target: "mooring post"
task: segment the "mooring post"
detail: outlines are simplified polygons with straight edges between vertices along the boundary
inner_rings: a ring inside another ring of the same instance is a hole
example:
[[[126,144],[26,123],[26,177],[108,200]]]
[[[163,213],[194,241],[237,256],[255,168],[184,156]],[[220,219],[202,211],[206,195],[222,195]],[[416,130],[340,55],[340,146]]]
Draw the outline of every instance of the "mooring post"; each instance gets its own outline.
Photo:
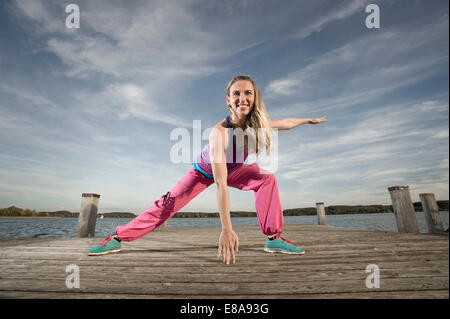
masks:
[[[391,198],[394,212],[397,224],[398,232],[420,233],[414,208],[411,198],[409,190],[409,186],[394,186],[388,188]]]
[[[324,204],[323,202],[319,202],[317,203],[316,204],[317,211],[318,223],[320,225],[325,225],[326,223],[326,215],[325,211]]]
[[[76,238],[86,237],[94,237],[95,232],[96,218],[98,206],[100,195],[98,194],[86,193],[82,193],[82,201],[79,216],[77,229],[77,233]]]
[[[153,230],[156,231],[164,231],[166,229],[167,225],[167,221],[164,222],[164,223],[159,226],[155,229]]]
[[[439,213],[439,209],[435,197],[434,193],[423,193],[419,195],[424,213],[426,222],[428,227],[429,233],[438,233],[444,231],[442,222]]]

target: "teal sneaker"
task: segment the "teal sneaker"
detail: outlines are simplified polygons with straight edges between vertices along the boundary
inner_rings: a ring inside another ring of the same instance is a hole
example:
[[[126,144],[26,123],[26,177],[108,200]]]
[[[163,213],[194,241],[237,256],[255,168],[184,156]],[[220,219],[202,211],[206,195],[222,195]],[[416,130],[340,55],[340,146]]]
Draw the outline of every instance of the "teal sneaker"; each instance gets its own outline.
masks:
[[[279,253],[292,254],[301,255],[305,254],[305,252],[301,247],[297,246],[296,246],[290,241],[280,235],[278,235],[273,237],[273,239],[266,238],[266,244],[264,250],[264,251],[272,253]]]
[[[88,257],[89,256],[95,256],[102,255],[110,253],[118,252],[121,250],[121,246],[120,241],[115,235],[109,235],[105,240],[96,246],[93,247],[89,249]]]

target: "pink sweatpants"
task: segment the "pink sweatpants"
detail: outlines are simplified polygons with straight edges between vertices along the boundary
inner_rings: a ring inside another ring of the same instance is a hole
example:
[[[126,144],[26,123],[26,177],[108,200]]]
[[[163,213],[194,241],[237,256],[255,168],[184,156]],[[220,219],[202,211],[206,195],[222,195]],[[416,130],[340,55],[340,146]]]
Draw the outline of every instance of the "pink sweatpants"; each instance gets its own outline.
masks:
[[[126,225],[121,225],[116,228],[116,234],[121,240],[128,241],[133,241],[143,236],[152,231],[171,217],[178,211],[192,200],[196,196],[214,182],[214,180],[207,178],[199,172],[191,167],[188,171],[176,185],[172,190],[158,200],[149,208],[140,214]],[[265,235],[272,235],[282,232],[283,224],[283,215],[279,195],[277,183],[274,175],[262,169],[255,163],[250,165],[244,164],[239,168],[228,174],[227,182],[229,186],[243,190],[253,190],[255,195],[257,217],[262,231]]]

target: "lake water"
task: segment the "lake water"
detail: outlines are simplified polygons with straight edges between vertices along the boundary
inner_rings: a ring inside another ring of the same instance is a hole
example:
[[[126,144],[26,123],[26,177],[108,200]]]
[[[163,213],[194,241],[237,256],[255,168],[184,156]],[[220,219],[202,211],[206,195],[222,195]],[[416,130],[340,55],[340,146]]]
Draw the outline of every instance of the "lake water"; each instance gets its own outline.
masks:
[[[0,218],[0,237],[5,238],[30,237],[75,237],[77,228],[78,218]],[[326,215],[326,225],[348,228],[397,232],[395,217],[393,213],[378,213],[372,214]],[[106,236],[114,232],[116,227],[127,223],[133,219],[129,218],[105,218],[103,219],[97,219],[95,236]],[[168,221],[167,226],[170,227],[196,225],[220,226],[220,218],[173,218]],[[317,216],[284,216],[284,224],[317,224]],[[241,217],[232,219],[232,225],[258,225],[257,217]],[[424,215],[424,212],[416,212],[417,219],[421,233],[428,233]],[[441,211],[440,214],[445,231],[449,226],[449,216],[448,211]]]

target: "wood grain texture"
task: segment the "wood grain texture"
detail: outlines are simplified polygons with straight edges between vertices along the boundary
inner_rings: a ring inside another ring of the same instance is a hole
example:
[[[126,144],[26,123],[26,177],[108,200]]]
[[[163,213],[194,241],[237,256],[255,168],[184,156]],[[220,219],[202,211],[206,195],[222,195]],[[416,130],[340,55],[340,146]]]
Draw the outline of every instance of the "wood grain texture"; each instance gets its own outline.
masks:
[[[306,254],[302,256],[294,255],[270,254],[263,251],[265,237],[256,226],[234,226],[240,240],[240,247],[235,265],[224,265],[216,256],[220,228],[213,226],[186,226],[168,227],[162,231],[151,233],[135,242],[122,242],[122,252],[97,257],[87,256],[88,249],[105,238],[5,238],[0,241],[0,298],[209,298],[213,299],[298,298],[350,298],[354,299],[379,298],[449,298],[449,270],[448,266],[449,240],[447,235],[385,232],[312,225],[285,225],[283,236],[306,249]],[[368,264],[376,264],[380,270],[380,288],[367,288],[365,283],[368,275],[365,271]],[[80,270],[80,288],[67,288],[65,283],[67,278],[66,265],[76,264]]]

